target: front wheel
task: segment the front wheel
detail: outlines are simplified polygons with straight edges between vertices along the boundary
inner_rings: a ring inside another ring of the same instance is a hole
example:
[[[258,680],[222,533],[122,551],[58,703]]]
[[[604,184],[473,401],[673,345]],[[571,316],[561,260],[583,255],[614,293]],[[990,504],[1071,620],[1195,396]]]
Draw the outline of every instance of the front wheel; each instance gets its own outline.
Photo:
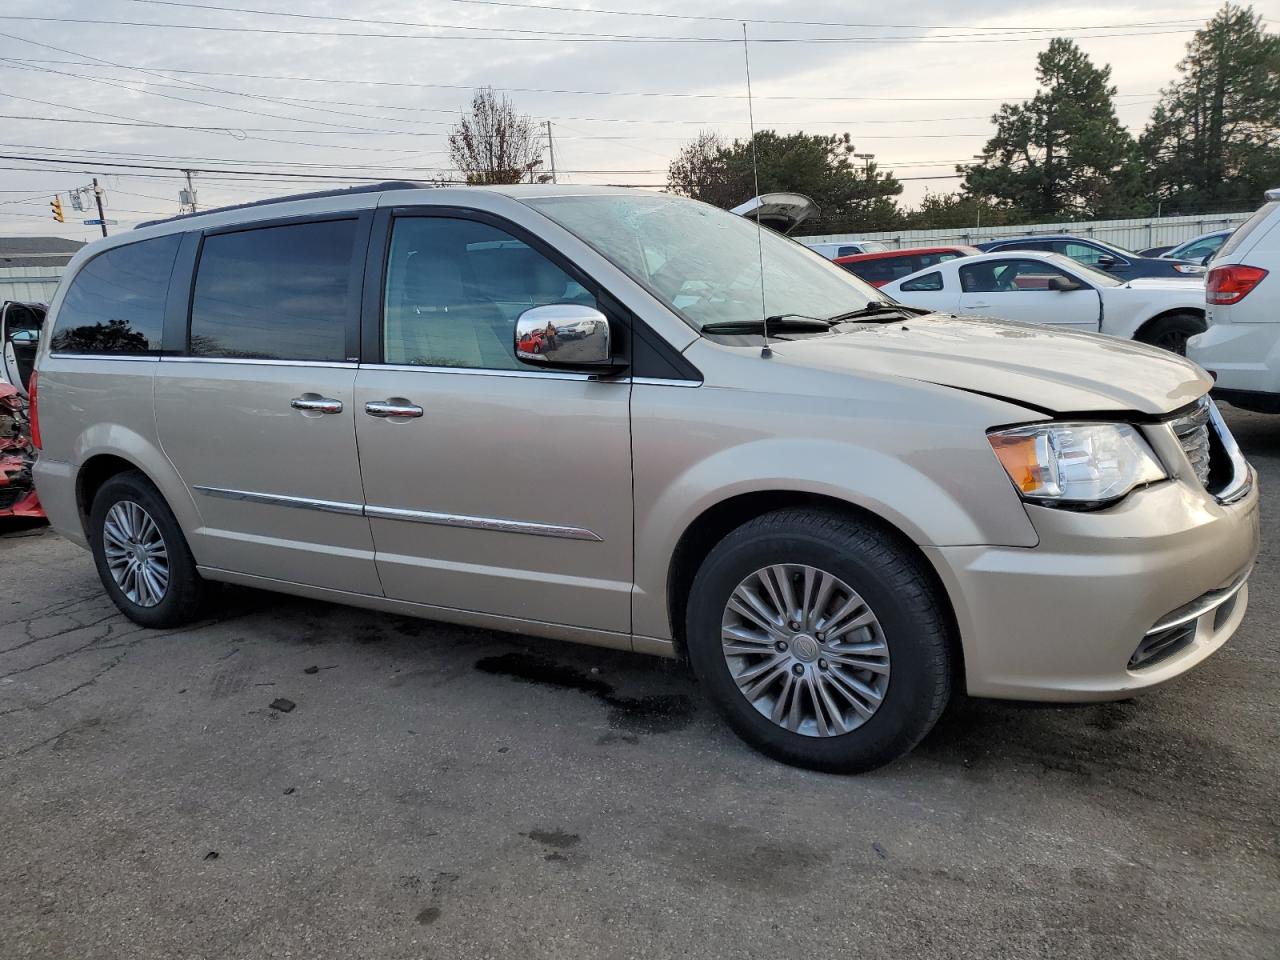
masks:
[[[693,670],[734,731],[755,748],[784,763],[831,772],[861,772],[883,765],[908,752],[932,729],[950,695],[951,651],[948,622],[941,599],[922,561],[897,537],[877,525],[819,510],[793,509],[767,514],[740,527],[713,549],[696,575],[688,604],[686,639]]]
[[[179,525],[159,491],[139,472],[129,471],[109,478],[95,495],[90,514],[90,542],[99,576],[111,599],[126,616],[145,627],[167,628],[181,625],[199,618],[206,589]]]

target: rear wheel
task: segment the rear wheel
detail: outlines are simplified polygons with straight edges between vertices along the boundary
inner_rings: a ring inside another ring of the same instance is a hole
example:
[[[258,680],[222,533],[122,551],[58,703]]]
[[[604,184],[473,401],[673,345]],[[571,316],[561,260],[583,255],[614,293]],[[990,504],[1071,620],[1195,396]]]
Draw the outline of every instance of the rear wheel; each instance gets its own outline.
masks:
[[[1187,342],[1189,338],[1205,331],[1206,325],[1202,316],[1190,312],[1184,312],[1158,318],[1142,329],[1136,338],[1142,342],[1168,350],[1179,355],[1185,356],[1187,351]]]
[[[876,525],[817,510],[776,511],[745,524],[714,548],[695,577],[688,606],[686,637],[693,670],[733,729],[752,746],[783,762],[836,773],[871,770],[906,753],[931,729],[949,698],[951,667],[947,616],[923,563],[896,536]]]
[[[99,576],[113,602],[127,617],[147,627],[174,627],[199,618],[207,586],[196,570],[195,563],[177,521],[156,488],[140,472],[128,471],[107,479],[94,498],[90,515],[90,542]]]

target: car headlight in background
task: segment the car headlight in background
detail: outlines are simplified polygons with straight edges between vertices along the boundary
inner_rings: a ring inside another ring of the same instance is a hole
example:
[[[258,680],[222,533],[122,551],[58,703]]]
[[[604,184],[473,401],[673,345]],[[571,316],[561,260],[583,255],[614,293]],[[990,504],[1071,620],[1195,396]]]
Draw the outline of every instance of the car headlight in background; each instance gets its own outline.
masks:
[[[1080,422],[1076,423],[1045,423],[988,433],[991,446],[1014,485],[1025,499],[1045,505],[1084,508],[1116,501],[1137,487],[1167,478],[1167,473],[1137,429],[1129,424]]]

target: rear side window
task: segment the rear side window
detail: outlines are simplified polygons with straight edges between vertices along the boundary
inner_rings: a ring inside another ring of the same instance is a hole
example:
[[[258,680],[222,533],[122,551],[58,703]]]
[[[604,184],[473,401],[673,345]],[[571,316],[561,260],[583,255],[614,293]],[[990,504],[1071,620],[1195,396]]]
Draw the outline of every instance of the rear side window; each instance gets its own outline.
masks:
[[[75,275],[58,311],[50,343],[51,351],[62,353],[151,356],[160,352],[164,309],[170,277],[181,239],[180,235],[170,235],[114,248],[94,257]]]
[[[1275,213],[1280,212],[1280,201],[1270,201],[1262,206],[1248,221],[1235,230],[1218,252],[1215,261],[1224,259],[1230,256]]]
[[[317,361],[344,361],[347,319],[352,313],[357,292],[351,280],[357,221],[350,219],[284,225],[206,236],[202,246],[192,299],[189,351],[192,356]]]
[[[935,271],[903,283],[900,288],[902,292],[916,292],[939,291],[943,290],[943,280],[940,272]]]

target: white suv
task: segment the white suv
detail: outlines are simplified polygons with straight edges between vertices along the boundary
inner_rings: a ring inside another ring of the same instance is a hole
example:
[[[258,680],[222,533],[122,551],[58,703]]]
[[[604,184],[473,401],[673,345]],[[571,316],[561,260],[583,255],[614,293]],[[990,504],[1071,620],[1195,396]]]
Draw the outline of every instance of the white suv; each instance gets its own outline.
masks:
[[[1280,412],[1280,188],[1267,191],[1265,204],[1228,239],[1211,263],[1206,285],[1208,331],[1188,341],[1188,355],[1208,370],[1216,378],[1215,394],[1243,409],[1272,413]]]

